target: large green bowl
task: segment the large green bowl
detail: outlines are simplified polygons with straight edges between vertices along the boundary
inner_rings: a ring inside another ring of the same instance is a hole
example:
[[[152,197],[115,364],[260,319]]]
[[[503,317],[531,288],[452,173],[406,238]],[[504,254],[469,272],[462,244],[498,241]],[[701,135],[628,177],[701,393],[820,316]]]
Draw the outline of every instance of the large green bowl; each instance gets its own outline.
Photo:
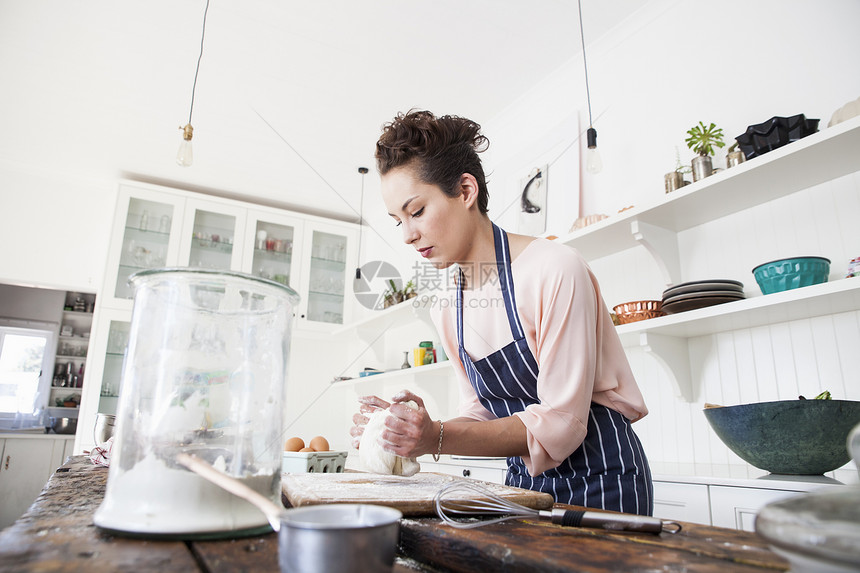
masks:
[[[851,429],[860,422],[860,402],[839,400],[785,400],[705,409],[704,414],[717,436],[738,456],[755,467],[778,474],[818,475],[838,468],[850,461],[846,441]]]

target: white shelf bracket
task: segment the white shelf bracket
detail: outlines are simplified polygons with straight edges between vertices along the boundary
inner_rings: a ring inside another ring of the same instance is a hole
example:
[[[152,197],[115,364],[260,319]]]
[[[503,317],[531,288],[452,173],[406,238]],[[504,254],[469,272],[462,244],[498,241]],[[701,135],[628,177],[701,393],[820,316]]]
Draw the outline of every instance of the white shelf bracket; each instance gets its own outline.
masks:
[[[420,295],[412,299],[411,300],[412,317],[421,321],[435,330],[435,327],[430,316],[430,308],[435,304],[437,304],[438,298],[436,295]]]
[[[639,342],[640,346],[647,354],[651,356],[664,368],[672,383],[678,397],[687,402],[691,402],[695,400],[688,350],[688,340],[684,338],[644,332],[640,334]]]
[[[655,261],[663,277],[666,286],[680,283],[680,260],[676,233],[658,226],[636,220],[630,222],[631,234],[638,243],[645,247]]]

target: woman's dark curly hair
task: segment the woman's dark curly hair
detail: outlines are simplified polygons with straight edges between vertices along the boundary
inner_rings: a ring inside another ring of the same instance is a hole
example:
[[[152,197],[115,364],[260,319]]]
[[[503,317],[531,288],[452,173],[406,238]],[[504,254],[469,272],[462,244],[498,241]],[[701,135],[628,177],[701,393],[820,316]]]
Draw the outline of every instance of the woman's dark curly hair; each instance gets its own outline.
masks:
[[[379,172],[383,176],[393,169],[407,165],[414,168],[419,179],[426,184],[437,185],[450,197],[460,196],[459,181],[462,174],[469,172],[478,182],[478,206],[481,213],[486,213],[488,209],[488,191],[484,173],[478,153],[485,151],[490,143],[480,132],[480,125],[466,118],[447,115],[436,118],[430,111],[412,111],[405,114],[399,113],[393,121],[383,126],[383,131],[376,145],[375,155]]]

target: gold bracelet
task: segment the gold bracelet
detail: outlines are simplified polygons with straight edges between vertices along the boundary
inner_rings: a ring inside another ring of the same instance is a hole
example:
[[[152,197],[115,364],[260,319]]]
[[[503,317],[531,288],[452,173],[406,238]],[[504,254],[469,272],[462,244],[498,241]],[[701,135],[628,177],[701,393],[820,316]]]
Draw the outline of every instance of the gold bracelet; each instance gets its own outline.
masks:
[[[440,419],[440,429],[438,446],[437,453],[433,454],[432,455],[434,461],[437,462],[439,461],[442,450],[442,446],[444,427],[443,423]]]

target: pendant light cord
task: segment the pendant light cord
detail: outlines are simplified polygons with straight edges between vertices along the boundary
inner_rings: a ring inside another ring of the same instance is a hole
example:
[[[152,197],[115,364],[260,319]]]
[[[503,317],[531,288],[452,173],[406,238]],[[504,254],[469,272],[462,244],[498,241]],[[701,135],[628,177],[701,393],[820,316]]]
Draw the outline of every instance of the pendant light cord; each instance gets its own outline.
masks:
[[[192,94],[188,124],[191,124],[196,87],[200,64],[202,58],[205,35],[206,22],[209,6],[209,0],[206,0],[200,45],[200,52],[198,57],[192,90]]]
[[[581,34],[582,49],[585,78],[585,82],[587,97],[587,101],[589,117],[589,127],[593,126],[591,105],[590,100],[590,95],[588,79],[586,54],[581,7],[581,0],[578,0],[579,21]]]
[[[362,230],[361,228],[363,224],[363,201],[365,181],[365,176],[368,171],[367,167],[359,167],[358,171],[361,175],[361,189],[359,209],[359,221],[357,253],[356,254],[357,258],[355,279],[361,279],[361,269],[360,265],[361,251]]]

